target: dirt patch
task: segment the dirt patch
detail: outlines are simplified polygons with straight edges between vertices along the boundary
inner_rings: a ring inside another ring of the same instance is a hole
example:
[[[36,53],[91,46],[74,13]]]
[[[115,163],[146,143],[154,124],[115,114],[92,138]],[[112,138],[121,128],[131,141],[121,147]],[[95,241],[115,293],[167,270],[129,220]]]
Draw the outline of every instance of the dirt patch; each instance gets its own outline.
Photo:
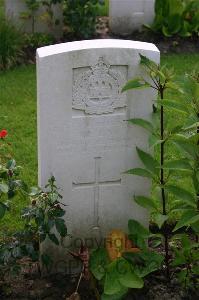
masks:
[[[199,53],[199,36],[195,35],[191,37],[186,38],[182,38],[177,36],[168,38],[163,37],[165,36],[155,34],[145,29],[144,28],[142,32],[137,31],[130,35],[122,36],[111,33],[109,29],[109,24],[108,26],[109,21],[108,17],[100,17],[98,21],[97,32],[98,38],[106,38],[125,39],[146,42],[153,43],[157,46],[161,53]]]
[[[0,281],[0,300],[54,300],[62,299],[66,300],[75,291],[78,280],[78,276],[71,276],[60,274],[53,274],[47,277],[41,277],[37,271],[27,273],[23,273],[19,276],[15,277],[7,277],[5,281]],[[145,280],[145,285],[143,289],[139,290],[130,290],[128,295],[126,295],[123,300],[189,300],[194,300],[199,299],[199,291],[192,292],[183,290],[181,286],[179,286],[178,282],[174,277],[169,283],[162,273],[152,273]],[[95,285],[83,279],[78,290],[82,300],[96,300],[100,299],[96,295]],[[100,286],[96,286],[100,292]]]

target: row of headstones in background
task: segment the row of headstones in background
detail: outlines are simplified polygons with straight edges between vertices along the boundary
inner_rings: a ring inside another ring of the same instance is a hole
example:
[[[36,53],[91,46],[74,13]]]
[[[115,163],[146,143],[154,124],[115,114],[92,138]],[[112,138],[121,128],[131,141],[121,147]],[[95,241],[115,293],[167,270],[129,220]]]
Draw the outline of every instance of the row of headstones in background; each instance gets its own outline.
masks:
[[[139,52],[159,64],[160,53],[154,44],[122,40],[105,39],[65,43],[41,48],[37,50],[38,128],[39,185],[44,186],[51,175],[55,176],[66,207],[66,219],[69,233],[75,238],[85,238],[94,241],[103,239],[110,230],[118,228],[127,230],[128,219],[133,218],[148,226],[148,213],[133,201],[133,195],[137,194],[148,195],[150,190],[150,180],[135,176],[125,175],[125,171],[131,168],[141,166],[137,155],[136,146],[148,150],[147,135],[145,131],[138,127],[129,125],[126,120],[130,118],[143,118],[150,119],[152,111],[152,102],[157,95],[150,88],[121,93],[122,86],[131,78],[144,73],[139,64]],[[56,256],[60,259],[65,251],[56,249]]]
[[[153,22],[154,16],[154,4],[155,0],[109,0],[109,6],[110,28],[113,33],[118,34],[124,35],[132,33],[134,30],[141,29],[143,24],[149,24]],[[24,20],[20,18],[21,12],[27,11],[26,5],[24,0],[5,0],[5,6],[6,16],[12,19],[14,22],[16,24],[26,32],[31,32],[31,20]],[[53,33],[56,37],[60,37],[62,33],[62,9],[61,4],[53,5],[53,10],[55,18],[60,20],[60,24],[51,27],[47,26],[46,22],[42,21],[40,17],[45,11],[41,6],[36,15],[35,32]]]
[[[127,35],[131,34],[133,31],[142,29],[143,24],[152,24],[155,14],[154,10],[155,0],[109,0],[109,13],[110,21],[109,23],[111,31],[116,34]]]
[[[63,19],[62,12],[62,8],[60,4],[54,4],[56,5],[52,5],[53,15],[54,13],[54,19],[58,19],[60,21],[58,25],[48,25],[48,24],[45,20],[45,15],[44,15],[46,11],[45,7],[41,5],[35,15],[35,32],[50,33],[54,35],[54,36],[58,38],[62,35]],[[32,31],[32,20],[30,19],[25,19],[21,17],[23,13],[28,11],[27,7],[25,3],[25,0],[5,0],[5,14],[8,19],[12,20],[15,25],[20,29],[25,32],[31,33]],[[41,1],[42,3],[42,0],[38,0]]]

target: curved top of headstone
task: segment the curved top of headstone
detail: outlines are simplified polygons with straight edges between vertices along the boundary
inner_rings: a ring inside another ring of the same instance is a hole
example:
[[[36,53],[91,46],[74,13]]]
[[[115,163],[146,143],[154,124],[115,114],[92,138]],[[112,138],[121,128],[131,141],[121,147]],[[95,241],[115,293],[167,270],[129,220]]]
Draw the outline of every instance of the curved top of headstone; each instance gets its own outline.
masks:
[[[113,39],[96,39],[94,40],[86,40],[71,42],[62,43],[43,47],[37,49],[37,55],[40,57],[45,57],[53,55],[58,54],[74,51],[90,49],[113,48],[134,49],[143,50],[147,50],[157,52],[159,52],[158,48],[153,44],[151,43],[142,42],[129,40]]]

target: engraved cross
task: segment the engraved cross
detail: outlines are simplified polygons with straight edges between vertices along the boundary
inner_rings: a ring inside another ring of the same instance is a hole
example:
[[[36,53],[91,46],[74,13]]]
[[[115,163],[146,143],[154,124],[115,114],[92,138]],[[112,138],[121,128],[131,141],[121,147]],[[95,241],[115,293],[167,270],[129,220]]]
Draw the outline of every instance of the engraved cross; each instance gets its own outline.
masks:
[[[100,181],[100,175],[101,167],[100,165],[101,161],[101,157],[95,157],[95,180],[94,182],[86,183],[73,183],[73,188],[89,187],[93,188],[94,194],[94,198],[93,217],[93,229],[99,229],[99,210],[100,192],[100,186],[104,186],[106,185],[110,186],[115,185],[120,185],[121,183],[121,179],[117,180],[104,181]]]

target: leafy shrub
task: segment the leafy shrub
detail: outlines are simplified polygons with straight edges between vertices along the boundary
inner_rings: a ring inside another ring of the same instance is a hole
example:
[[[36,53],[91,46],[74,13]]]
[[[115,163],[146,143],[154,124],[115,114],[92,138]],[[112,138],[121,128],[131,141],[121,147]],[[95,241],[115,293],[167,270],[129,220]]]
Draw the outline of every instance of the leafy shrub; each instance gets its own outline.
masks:
[[[195,243],[188,238],[186,234],[181,234],[183,235],[176,235],[173,240],[173,250],[175,254],[175,258],[172,263],[173,268],[174,267],[180,267],[178,272],[177,273],[177,277],[178,279],[185,289],[190,290],[197,291],[199,280],[198,276],[199,274],[199,243]]]
[[[20,271],[20,264],[19,260],[25,256],[29,257],[33,261],[39,261],[39,257],[41,257],[42,262],[47,268],[52,261],[51,257],[44,253],[40,253],[40,246],[42,242],[48,238],[52,242],[57,245],[59,245],[61,241],[67,234],[67,228],[64,219],[62,218],[65,214],[65,210],[62,208],[63,204],[59,201],[63,198],[59,193],[53,176],[49,179],[44,191],[39,188],[30,188],[20,179],[20,171],[21,167],[16,165],[15,161],[10,153],[10,144],[6,141],[7,135],[7,130],[3,128],[0,132],[0,221],[11,208],[11,203],[17,193],[30,199],[30,205],[22,210],[22,217],[24,226],[21,231],[15,233],[11,236],[6,236],[0,239],[0,277],[4,276],[5,272],[16,272]]]
[[[188,37],[195,33],[198,34],[199,32],[199,4],[198,0],[156,0],[155,7],[155,19],[152,25],[147,27],[156,33],[160,33],[167,37],[173,36],[173,35],[177,34],[183,37]]]
[[[152,155],[137,148],[138,155],[145,168],[134,168],[125,173],[153,179],[154,185],[157,192],[154,197],[136,196],[134,197],[136,203],[152,212],[154,220],[159,228],[160,236],[162,236],[165,254],[165,262],[168,280],[172,274],[170,267],[171,261],[170,257],[171,247],[171,241],[175,239],[179,229],[186,234],[187,228],[191,228],[196,237],[196,243],[194,244],[190,241],[189,236],[182,235],[180,240],[181,248],[176,248],[173,254],[175,258],[173,262],[173,266],[179,265],[183,268],[179,274],[179,279],[185,286],[189,286],[194,283],[199,271],[198,266],[194,267],[197,263],[197,250],[199,245],[198,241],[199,227],[199,144],[198,134],[199,130],[199,76],[197,72],[190,76],[186,75],[177,84],[174,80],[174,75],[172,71],[167,69],[165,66],[161,67],[157,65],[144,56],[140,55],[141,59],[141,63],[145,68],[151,81],[142,77],[133,79],[128,82],[123,89],[123,91],[133,89],[150,87],[158,91],[158,97],[154,111],[154,115],[151,122],[143,119],[130,119],[129,123],[141,127],[150,132],[150,146],[156,149],[159,148],[160,156],[156,159]],[[178,173],[183,178],[188,176],[192,181],[194,187],[193,192],[184,189],[176,183],[176,176]],[[167,110],[181,112],[183,117],[181,124],[172,126],[167,120]],[[175,160],[171,158],[168,160],[168,144],[175,145],[181,152],[181,159]],[[178,91],[181,101],[180,103],[169,99],[165,99],[165,89],[172,89]],[[173,230],[169,228],[169,221],[176,213],[180,213],[181,217]],[[136,236],[132,236],[134,242]],[[170,201],[171,206],[167,205]]]
[[[134,220],[130,220],[128,225],[129,231],[129,236],[127,236],[119,230],[113,230],[106,240],[106,248],[99,248],[91,253],[90,262],[90,269],[95,278],[100,281],[100,282],[103,287],[103,294],[101,299],[123,299],[123,296],[128,293],[128,289],[137,289],[143,288],[144,284],[143,278],[152,272],[160,268],[163,260],[163,256],[147,249],[147,245],[146,241],[150,234],[148,230]],[[132,236],[137,240],[136,248],[131,240]]]
[[[96,24],[96,18],[98,14],[98,6],[101,2],[97,0],[65,0],[64,3],[64,13],[63,11],[64,19],[64,23],[67,27],[69,32],[73,35],[78,38],[89,38],[93,36],[95,32]]]
[[[141,54],[140,62],[147,72],[148,77],[140,77],[129,80],[123,88],[123,92],[132,89],[152,88],[158,92],[157,100],[154,106],[154,113],[151,121],[138,118],[128,120],[129,124],[142,127],[150,133],[149,145],[160,153],[155,156],[137,148],[138,156],[143,164],[143,168],[136,168],[126,171],[127,174],[145,177],[153,179],[154,191],[153,196],[149,197],[138,195],[134,195],[135,202],[152,213],[153,219],[159,229],[158,234],[153,234],[136,220],[129,220],[128,225],[129,232],[128,239],[124,246],[121,242],[122,236],[119,231],[115,232],[117,243],[116,247],[113,240],[109,238],[110,247],[98,249],[91,254],[90,263],[90,270],[97,280],[102,284],[104,293],[101,299],[120,299],[131,288],[141,288],[143,284],[143,277],[159,269],[164,266],[168,280],[173,276],[178,278],[183,287],[190,290],[196,291],[198,283],[199,267],[198,263],[199,205],[199,141],[198,137],[199,129],[199,75],[196,71],[193,75],[183,77],[179,82],[174,81],[175,74],[165,66],[160,66]],[[189,176],[193,183],[193,191],[186,190],[176,183],[176,176],[185,177]],[[178,126],[167,123],[168,112],[179,111],[182,115],[181,122]],[[181,150],[181,158],[177,160],[168,157],[168,144],[174,145]],[[165,91],[170,89],[178,92],[181,102],[165,98]],[[162,244],[164,248],[164,257],[148,249],[148,238],[154,248]],[[176,225],[171,226],[170,222],[177,213],[181,216],[180,221],[175,220]],[[186,233],[188,228],[192,229],[196,242]],[[184,234],[179,234],[180,229]],[[138,250],[131,245],[136,245]]]
[[[50,34],[38,33],[34,33],[32,34],[24,34],[24,42],[25,48],[37,49],[37,48],[53,44],[55,41],[54,37]]]
[[[13,24],[10,21],[2,19],[0,21],[0,69],[6,69],[11,67],[15,65],[21,61],[22,59],[23,53],[22,49],[23,45],[23,37],[19,30],[17,30]]]
[[[24,221],[24,226],[22,230],[13,234],[12,236],[0,241],[0,265],[2,268],[2,272],[1,277],[6,272],[20,271],[20,259],[24,257],[28,257],[33,261],[38,262],[40,257],[43,264],[48,269],[52,263],[52,259],[48,254],[39,252],[41,249],[40,244],[48,238],[53,244],[59,245],[61,241],[67,234],[67,228],[63,218],[65,211],[61,206],[60,200],[62,197],[58,192],[55,182],[55,178],[51,177],[48,181],[45,192],[38,188],[33,188],[29,191],[28,187],[21,184],[19,180],[10,182],[13,183],[17,183],[17,187],[21,189],[23,193],[30,197],[30,205],[22,210],[22,218]],[[8,209],[8,206],[2,202],[0,202],[0,213],[5,215],[5,209]],[[3,187],[1,184],[1,192],[7,193],[9,192],[8,187],[5,191],[6,185],[5,183]],[[12,189],[12,197],[15,197]],[[1,214],[0,217],[4,217]],[[59,242],[58,236],[60,240]]]

